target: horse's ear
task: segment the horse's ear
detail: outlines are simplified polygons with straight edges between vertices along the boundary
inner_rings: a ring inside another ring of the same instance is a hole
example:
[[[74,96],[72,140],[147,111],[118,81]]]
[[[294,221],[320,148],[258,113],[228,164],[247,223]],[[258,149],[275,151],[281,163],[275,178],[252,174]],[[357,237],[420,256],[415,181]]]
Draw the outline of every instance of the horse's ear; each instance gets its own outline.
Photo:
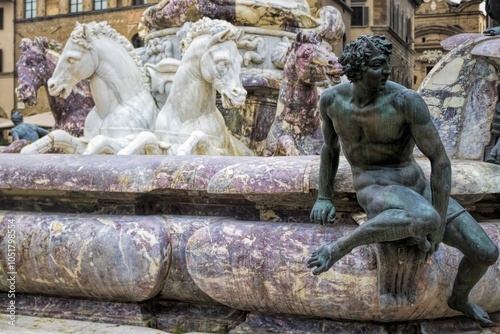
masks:
[[[304,37],[305,37],[303,32],[302,31],[298,31],[300,32],[296,35],[295,42],[297,45],[298,46],[302,45],[304,41]]]
[[[239,29],[235,32],[235,39],[236,41],[240,39],[244,34],[243,30]]]
[[[82,26],[82,37],[84,38],[88,37],[86,35],[86,26],[84,23]]]
[[[22,39],[19,45],[21,53],[23,53],[27,52],[32,45],[33,44],[31,40],[28,38],[22,38]]]
[[[45,51],[45,46],[43,42],[43,39],[39,37],[35,37],[34,40],[35,44],[41,51]]]
[[[295,37],[294,39],[288,48],[287,55],[291,50],[295,50],[303,44],[304,35],[302,31],[300,31]]]
[[[230,29],[226,29],[226,30],[220,32],[213,36],[210,41],[209,46],[215,45],[215,44],[223,42],[227,40],[229,40],[234,37]]]

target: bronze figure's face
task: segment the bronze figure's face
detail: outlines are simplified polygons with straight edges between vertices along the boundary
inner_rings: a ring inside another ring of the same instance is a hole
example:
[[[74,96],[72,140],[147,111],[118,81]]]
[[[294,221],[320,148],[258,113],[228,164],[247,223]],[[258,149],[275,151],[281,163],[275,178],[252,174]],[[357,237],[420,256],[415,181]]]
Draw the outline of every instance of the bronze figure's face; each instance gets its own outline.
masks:
[[[361,75],[359,82],[363,84],[368,91],[379,91],[384,89],[388,80],[388,78],[391,72],[390,65],[390,59],[388,55],[381,52],[378,48],[374,47],[371,56],[365,65]]]

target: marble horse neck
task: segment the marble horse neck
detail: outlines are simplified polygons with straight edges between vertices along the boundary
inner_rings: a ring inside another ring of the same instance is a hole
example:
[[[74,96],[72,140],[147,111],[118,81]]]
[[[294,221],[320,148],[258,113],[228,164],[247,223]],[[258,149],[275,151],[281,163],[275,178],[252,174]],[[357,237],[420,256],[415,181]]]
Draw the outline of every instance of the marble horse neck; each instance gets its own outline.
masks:
[[[319,154],[323,142],[318,107],[319,96],[316,83],[327,80],[336,83],[340,82],[340,73],[342,68],[334,54],[322,42],[320,37],[314,32],[301,33],[296,36],[289,49],[284,70],[284,77],[280,87],[276,116],[267,138],[265,156],[282,155],[308,155]]]
[[[20,58],[16,65],[19,77],[18,84],[16,92],[18,100],[32,106],[37,105],[37,92],[40,87],[44,86],[46,91],[49,104],[55,120],[54,129],[61,129],[73,136],[80,137],[83,135],[83,131],[85,119],[90,110],[94,107],[94,102],[90,90],[89,80],[83,80],[78,82],[72,90],[67,99],[57,96],[51,96],[48,92],[47,82],[53,73],[60,56],[60,44],[53,40],[49,40],[43,36],[43,38],[35,37],[34,41],[24,38],[20,44]]]

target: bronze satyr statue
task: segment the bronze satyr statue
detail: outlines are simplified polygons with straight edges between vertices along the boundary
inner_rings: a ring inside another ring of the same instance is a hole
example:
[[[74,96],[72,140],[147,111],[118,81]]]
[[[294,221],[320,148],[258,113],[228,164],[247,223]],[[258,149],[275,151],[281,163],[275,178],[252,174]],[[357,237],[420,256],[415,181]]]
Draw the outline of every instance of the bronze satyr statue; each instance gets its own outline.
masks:
[[[34,124],[28,123],[24,123],[22,114],[17,111],[13,111],[11,115],[11,119],[15,126],[11,130],[10,132],[12,136],[14,141],[23,139],[28,141],[33,142],[44,136],[50,132]]]
[[[326,271],[357,246],[411,238],[418,240],[419,249],[430,254],[436,251],[441,242],[459,249],[464,255],[460,263],[448,305],[477,321],[482,326],[492,325],[492,321],[483,309],[469,300],[470,291],[484,274],[489,266],[496,262],[499,254],[498,249],[471,215],[454,200],[449,198],[451,185],[451,165],[425,103],[419,94],[388,80],[390,72],[390,57],[393,47],[384,36],[360,36],[356,41],[347,45],[339,60],[350,83],[339,84],[324,91],[320,100],[320,113],[323,120],[322,127],[325,142],[321,154],[318,198],[311,212],[311,220],[316,223],[333,222],[336,210],[331,199],[339,161],[340,145],[351,166],[353,181],[359,203],[367,214],[368,220],[350,234],[317,248],[308,261],[308,266],[316,276]],[[430,161],[432,170],[429,182],[414,158],[413,151],[415,144]]]

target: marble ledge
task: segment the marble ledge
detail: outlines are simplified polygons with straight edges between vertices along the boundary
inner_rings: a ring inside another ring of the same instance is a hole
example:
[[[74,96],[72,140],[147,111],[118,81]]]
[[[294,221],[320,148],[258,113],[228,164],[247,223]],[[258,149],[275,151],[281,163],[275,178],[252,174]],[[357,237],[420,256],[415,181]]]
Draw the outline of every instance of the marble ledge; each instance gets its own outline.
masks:
[[[67,334],[74,333],[101,334],[170,334],[161,330],[150,328],[136,326],[120,325],[105,323],[98,323],[89,321],[85,321],[61,319],[27,316],[16,316],[15,326],[9,325],[10,317],[6,314],[0,314],[0,332],[6,334],[28,334],[67,333]]]
[[[11,194],[28,191],[63,194],[72,192],[84,193],[90,196],[94,193],[119,193],[123,195],[140,195],[185,194],[198,197],[200,193],[222,196],[242,196],[263,195],[275,196],[280,195],[306,194],[317,189],[320,157],[316,156],[282,157],[187,156],[121,156],[99,155],[33,155],[3,154],[0,163],[0,193],[7,197]],[[453,179],[452,186],[452,196],[474,196],[478,198],[485,194],[500,194],[500,166],[483,162],[464,160],[452,160]],[[337,194],[353,194],[352,179],[349,165],[343,157],[340,162],[335,188]],[[418,160],[428,178],[430,174],[430,163],[426,160]]]

